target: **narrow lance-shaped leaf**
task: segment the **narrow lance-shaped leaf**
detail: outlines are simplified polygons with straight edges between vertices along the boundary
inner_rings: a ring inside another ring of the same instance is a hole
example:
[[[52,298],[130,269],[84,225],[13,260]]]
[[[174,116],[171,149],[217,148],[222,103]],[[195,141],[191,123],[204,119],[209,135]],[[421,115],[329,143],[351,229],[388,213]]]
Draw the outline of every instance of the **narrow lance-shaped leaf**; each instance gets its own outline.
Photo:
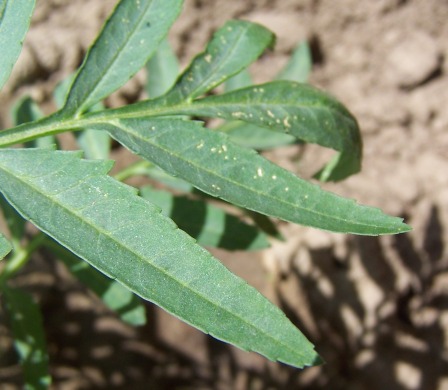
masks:
[[[168,7],[166,0],[121,0],[88,53],[74,81],[61,115],[68,115],[81,114],[120,87],[142,68],[155,51],[179,13],[183,2],[182,0],[170,0]]]
[[[379,209],[358,205],[352,200],[346,199],[325,191],[313,184],[299,178],[265,159],[253,151],[231,143],[224,134],[206,129],[198,122],[191,122],[172,119],[160,119],[148,118],[147,120],[139,119],[116,120],[112,125],[104,124],[112,136],[131,150],[158,165],[172,175],[180,177],[207,193],[248,209],[296,223],[336,232],[372,235],[398,233],[408,231],[409,227],[401,219],[385,215]]]
[[[293,136],[275,131],[249,123],[241,121],[230,121],[221,126],[217,130],[227,134],[232,142],[245,147],[257,150],[267,150],[281,146],[290,145],[298,140]]]
[[[174,190],[186,193],[194,193],[201,198],[209,197],[207,194],[197,189],[189,183],[183,180],[168,174],[157,166],[146,160],[138,162],[132,165],[113,176],[118,180],[122,181],[135,175],[142,175],[147,176],[168,187]],[[269,218],[264,215],[252,212],[246,209],[241,210],[247,215],[259,229],[267,235],[280,240],[284,240],[273,222]],[[201,242],[202,245],[208,245]],[[164,208],[158,204],[162,209]],[[261,241],[257,239],[256,242]]]
[[[240,145],[259,150],[265,150],[290,144],[296,141],[296,138],[287,134],[283,134],[279,132],[271,131],[263,127],[237,120],[226,121],[226,123],[216,129],[219,131],[225,132],[229,137],[231,141]],[[229,92],[235,90],[251,86],[253,83],[248,69],[245,69],[225,82],[225,92]]]
[[[312,346],[299,330],[295,328],[282,312],[254,289],[229,271],[191,238],[176,227],[171,220],[161,215],[159,209],[136,195],[134,190],[105,175],[110,168],[110,163],[94,160],[79,160],[79,153],[26,149],[2,149],[0,153],[0,189],[8,200],[18,211],[42,230],[110,277],[114,278],[142,297],[156,303],[180,318],[217,338],[231,343],[243,349],[255,351],[271,359],[281,361],[298,367],[318,363],[319,359]]]
[[[294,81],[304,83],[308,81],[308,78],[311,71],[312,63],[311,52],[308,43],[305,41],[301,42],[293,52],[290,59],[286,65],[276,77],[277,80],[283,80]]]
[[[111,145],[111,140],[107,132],[99,130],[94,130],[87,128],[85,129],[74,133],[78,145],[83,152],[85,157],[89,159],[108,159],[109,157]],[[54,91],[53,96],[58,109],[62,107],[64,103],[75,75],[71,75],[58,84]],[[104,106],[100,101],[89,108],[88,112],[93,112],[103,110]]]
[[[227,80],[224,84],[225,92],[229,92],[238,89],[250,86],[253,84],[251,75],[250,74],[247,68],[241,71]]]
[[[41,119],[44,115],[34,100],[30,96],[25,96],[19,100],[15,103],[12,109],[12,120],[15,126],[34,121]],[[50,135],[51,136],[42,137],[32,141],[27,142],[25,145],[28,147],[46,147],[59,144],[54,136]]]
[[[11,244],[1,232],[0,235],[0,260],[2,260],[11,252],[12,248]]]
[[[22,218],[12,206],[4,199],[3,195],[0,195],[0,211],[2,212],[8,226],[11,236],[18,241],[19,241],[23,238],[25,226],[26,221]]]
[[[24,38],[28,30],[35,4],[35,0],[1,0],[0,5],[0,90],[8,79],[15,63],[21,51]]]
[[[258,150],[266,150],[294,143],[297,139],[290,135],[268,130],[267,128],[261,127],[250,123],[239,121],[231,121],[216,129],[228,134],[231,141],[243,146],[249,147]],[[290,59],[285,67],[276,78],[278,80],[286,80],[300,82],[307,82],[311,68],[311,55],[309,47],[306,42],[302,42],[294,51]],[[251,85],[250,81],[245,83],[244,74],[248,72],[242,71],[241,76],[237,75],[226,83],[230,85],[230,88],[226,88],[226,92]]]
[[[331,162],[321,176],[321,180],[339,180],[359,171],[362,151],[362,144],[357,121],[344,106],[328,95],[308,85],[284,81],[278,81],[195,100],[192,104],[179,107],[177,111],[184,114],[216,117],[226,119],[236,119],[274,130],[281,131],[292,135],[301,140],[334,149],[340,152],[336,161]]]
[[[25,389],[30,390],[48,389],[51,382],[48,367],[48,357],[40,310],[33,300],[30,295],[18,289],[4,288],[4,293],[6,306],[14,340],[14,344],[18,354],[23,371],[25,383]]]
[[[58,256],[58,259],[62,261],[73,275],[91,290],[99,297],[100,297],[106,306],[118,313],[123,321],[135,326],[146,324],[146,313],[145,308],[141,300],[125,287],[114,280],[109,279],[100,272],[78,257],[54,241],[52,240],[47,240],[42,244]]]
[[[274,40],[274,35],[268,30],[260,25],[244,21],[233,20],[228,22],[214,34],[213,38],[208,45],[205,52],[198,55],[184,72],[172,90],[166,96],[166,101],[172,104],[182,101],[189,101],[207,92],[247,67],[251,63],[258,58],[267,47],[273,44]]]
[[[153,99],[162,95],[168,91],[174,85],[179,73],[179,65],[178,60],[167,39],[166,39],[161,42],[157,51],[149,60],[146,66],[147,74],[146,92],[148,93],[149,98]]]
[[[255,227],[244,223],[236,217],[225,212],[224,210],[202,200],[196,200],[190,199],[184,196],[176,196],[166,191],[155,190],[150,187],[143,187],[140,191],[140,195],[158,206],[162,209],[162,213],[173,220],[178,226],[181,229],[197,240],[199,244],[206,246],[216,247],[229,250],[259,250],[269,247],[269,242],[265,234],[260,231]]]

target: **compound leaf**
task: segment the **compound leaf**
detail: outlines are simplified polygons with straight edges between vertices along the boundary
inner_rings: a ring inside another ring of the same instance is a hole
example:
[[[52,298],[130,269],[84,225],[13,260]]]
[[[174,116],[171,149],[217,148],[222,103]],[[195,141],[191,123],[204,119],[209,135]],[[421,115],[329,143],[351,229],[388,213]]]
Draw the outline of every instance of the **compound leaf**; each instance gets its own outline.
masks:
[[[12,248],[11,244],[5,237],[1,232],[0,235],[0,260],[4,259],[7,255],[11,252]]]
[[[166,100],[171,103],[176,103],[180,101],[189,101],[199,96],[212,89],[226,80],[244,69],[261,55],[264,50],[274,42],[274,35],[268,30],[260,25],[245,21],[233,20],[228,22],[220,29],[216,32],[207,47],[205,51],[197,56],[183,73],[174,87],[166,96]]]
[[[114,138],[134,152],[153,162],[169,173],[187,181],[206,193],[218,197],[242,207],[293,222],[335,232],[371,235],[400,233],[410,229],[401,219],[385,215],[379,209],[358,205],[354,201],[340,197],[298,177],[263,158],[252,150],[231,143],[223,133],[210,131],[197,122],[158,118],[148,118],[146,121],[142,119],[129,119],[115,120],[112,125],[103,124],[101,128],[106,128]]]
[[[180,12],[183,0],[171,0],[168,7],[165,0],[121,0],[89,51],[72,85],[61,115],[68,116],[82,113],[120,87],[142,68],[157,48],[160,42],[166,35],[170,27]]]
[[[8,79],[15,63],[21,51],[24,38],[29,27],[36,0],[1,0],[0,5],[0,90]]]
[[[3,288],[6,306],[16,349],[23,369],[25,384],[25,389],[35,390],[44,389],[48,389],[51,382],[48,367],[48,357],[40,310],[30,295],[18,289]]]
[[[203,200],[194,200],[184,196],[176,196],[166,191],[155,190],[150,187],[144,187],[140,189],[140,194],[143,198],[148,200],[160,207],[163,214],[171,218],[178,226],[181,229],[197,240],[199,244],[206,246],[217,247],[229,250],[259,250],[269,247],[269,242],[265,234],[260,231],[255,227],[244,223],[236,217],[213,205]]]
[[[0,189],[9,202],[26,218],[77,255],[144,298],[154,302],[180,318],[217,338],[234,344],[245,350],[255,351],[269,358],[299,367],[319,363],[319,358],[312,345],[281,311],[245,282],[230,272],[169,219],[161,215],[158,208],[135,194],[134,190],[104,174],[110,169],[111,163],[95,160],[81,160],[79,153],[33,149],[1,149],[0,154]]]

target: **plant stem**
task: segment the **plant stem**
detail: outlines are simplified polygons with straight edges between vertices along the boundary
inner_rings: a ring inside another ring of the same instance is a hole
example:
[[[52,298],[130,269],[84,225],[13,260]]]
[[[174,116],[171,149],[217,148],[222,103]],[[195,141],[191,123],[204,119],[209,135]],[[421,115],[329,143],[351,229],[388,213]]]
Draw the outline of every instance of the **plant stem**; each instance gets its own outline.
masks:
[[[0,132],[0,148],[33,140],[44,136],[53,135],[68,131],[79,131],[90,127],[94,127],[98,128],[99,123],[106,126],[116,120],[127,118],[132,118],[156,116],[174,115],[179,106],[159,107],[158,105],[150,104],[149,101],[143,101],[124,107],[116,109],[108,109],[91,113],[87,113],[79,117],[74,117],[64,118],[64,111],[59,111],[51,115],[36,121],[26,123]]]
[[[33,238],[25,247],[21,247],[19,243],[14,240],[14,248],[12,257],[8,260],[5,267],[0,275],[0,287],[4,285],[8,279],[9,279],[23,267],[30,258],[32,254],[42,243],[45,240],[46,236],[44,233],[39,233],[33,237]]]
[[[142,160],[130,165],[114,175],[114,178],[119,181],[123,181],[133,176],[138,175],[144,174],[146,173],[146,169],[151,167],[154,165],[148,161]]]

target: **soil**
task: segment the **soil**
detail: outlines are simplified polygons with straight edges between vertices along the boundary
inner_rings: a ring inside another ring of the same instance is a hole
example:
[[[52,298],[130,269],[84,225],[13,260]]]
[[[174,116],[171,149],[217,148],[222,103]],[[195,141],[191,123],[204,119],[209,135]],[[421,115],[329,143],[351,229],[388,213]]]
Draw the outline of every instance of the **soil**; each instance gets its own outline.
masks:
[[[242,18],[263,23],[278,35],[276,48],[262,57],[251,69],[257,82],[267,81],[279,70],[298,41],[306,39],[311,43],[314,65],[310,82],[330,92],[346,104],[359,120],[364,139],[364,159],[362,172],[341,183],[324,185],[330,190],[382,209],[389,214],[405,217],[414,230],[408,234],[384,237],[343,236],[283,223],[277,225],[288,240],[260,253],[234,253],[213,251],[230,269],[245,279],[282,308],[291,320],[308,336],[327,363],[320,367],[297,370],[221,343],[148,304],[148,325],[134,329],[122,323],[47,254],[43,253],[33,259],[30,269],[19,276],[15,283],[33,292],[43,311],[49,349],[54,389],[124,388],[131,389],[448,389],[448,111],[446,107],[448,99],[448,2],[440,0],[346,0],[339,2],[328,0],[220,0],[214,1],[186,0],[183,14],[173,27],[170,39],[184,66],[204,46],[213,31],[230,18]],[[18,96],[29,94],[50,111],[49,96],[56,83],[74,70],[115,2],[110,0],[40,0],[16,70],[0,97],[1,125],[8,126],[5,113]],[[267,156],[307,178],[328,156],[327,151],[308,145],[299,151],[297,147],[281,148]],[[20,388],[21,376],[6,328],[0,325],[1,362],[0,381],[2,389]],[[139,75],[108,100],[110,105],[123,104],[141,97],[144,74]],[[295,159],[299,153],[302,157],[298,165]],[[130,156],[119,150],[117,156]]]

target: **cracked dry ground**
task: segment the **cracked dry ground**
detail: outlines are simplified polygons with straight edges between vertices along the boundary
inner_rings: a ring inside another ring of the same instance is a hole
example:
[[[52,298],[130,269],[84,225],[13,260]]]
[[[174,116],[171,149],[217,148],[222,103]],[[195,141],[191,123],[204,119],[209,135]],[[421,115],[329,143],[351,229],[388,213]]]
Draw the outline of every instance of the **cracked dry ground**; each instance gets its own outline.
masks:
[[[251,68],[257,82],[267,81],[285,62],[298,40],[307,39],[312,43],[314,65],[311,83],[331,92],[344,102],[358,118],[364,137],[364,167],[361,173],[342,183],[325,185],[329,189],[404,218],[415,228],[410,234],[379,238],[336,235],[279,222],[279,227],[288,240],[262,253],[238,253],[214,252],[233,271],[244,278],[282,308],[293,322],[307,334],[327,362],[325,366],[299,371],[225,345],[191,328],[148,304],[148,324],[140,329],[124,325],[52,259],[44,253],[32,260],[32,266],[17,279],[17,283],[33,292],[43,309],[55,389],[117,388],[264,389],[448,389],[448,111],[446,107],[448,99],[448,2],[438,0],[389,0],[367,1],[294,0],[214,1],[186,0],[183,14],[175,25],[170,38],[184,64],[203,47],[212,32],[230,18],[239,17],[262,23],[278,34],[276,50],[268,53]],[[40,0],[19,63],[6,92],[0,95],[1,118],[19,95],[30,94],[47,108],[50,94],[55,84],[74,69],[115,1],[91,1]],[[328,157],[326,150],[308,146],[285,148],[269,153],[267,157],[307,178]],[[0,382],[5,389],[19,388],[20,374],[8,334],[2,322],[0,330],[1,349]],[[144,75],[140,74],[108,100],[110,105],[127,103],[141,97]],[[132,158],[126,152],[115,150],[121,166]]]

